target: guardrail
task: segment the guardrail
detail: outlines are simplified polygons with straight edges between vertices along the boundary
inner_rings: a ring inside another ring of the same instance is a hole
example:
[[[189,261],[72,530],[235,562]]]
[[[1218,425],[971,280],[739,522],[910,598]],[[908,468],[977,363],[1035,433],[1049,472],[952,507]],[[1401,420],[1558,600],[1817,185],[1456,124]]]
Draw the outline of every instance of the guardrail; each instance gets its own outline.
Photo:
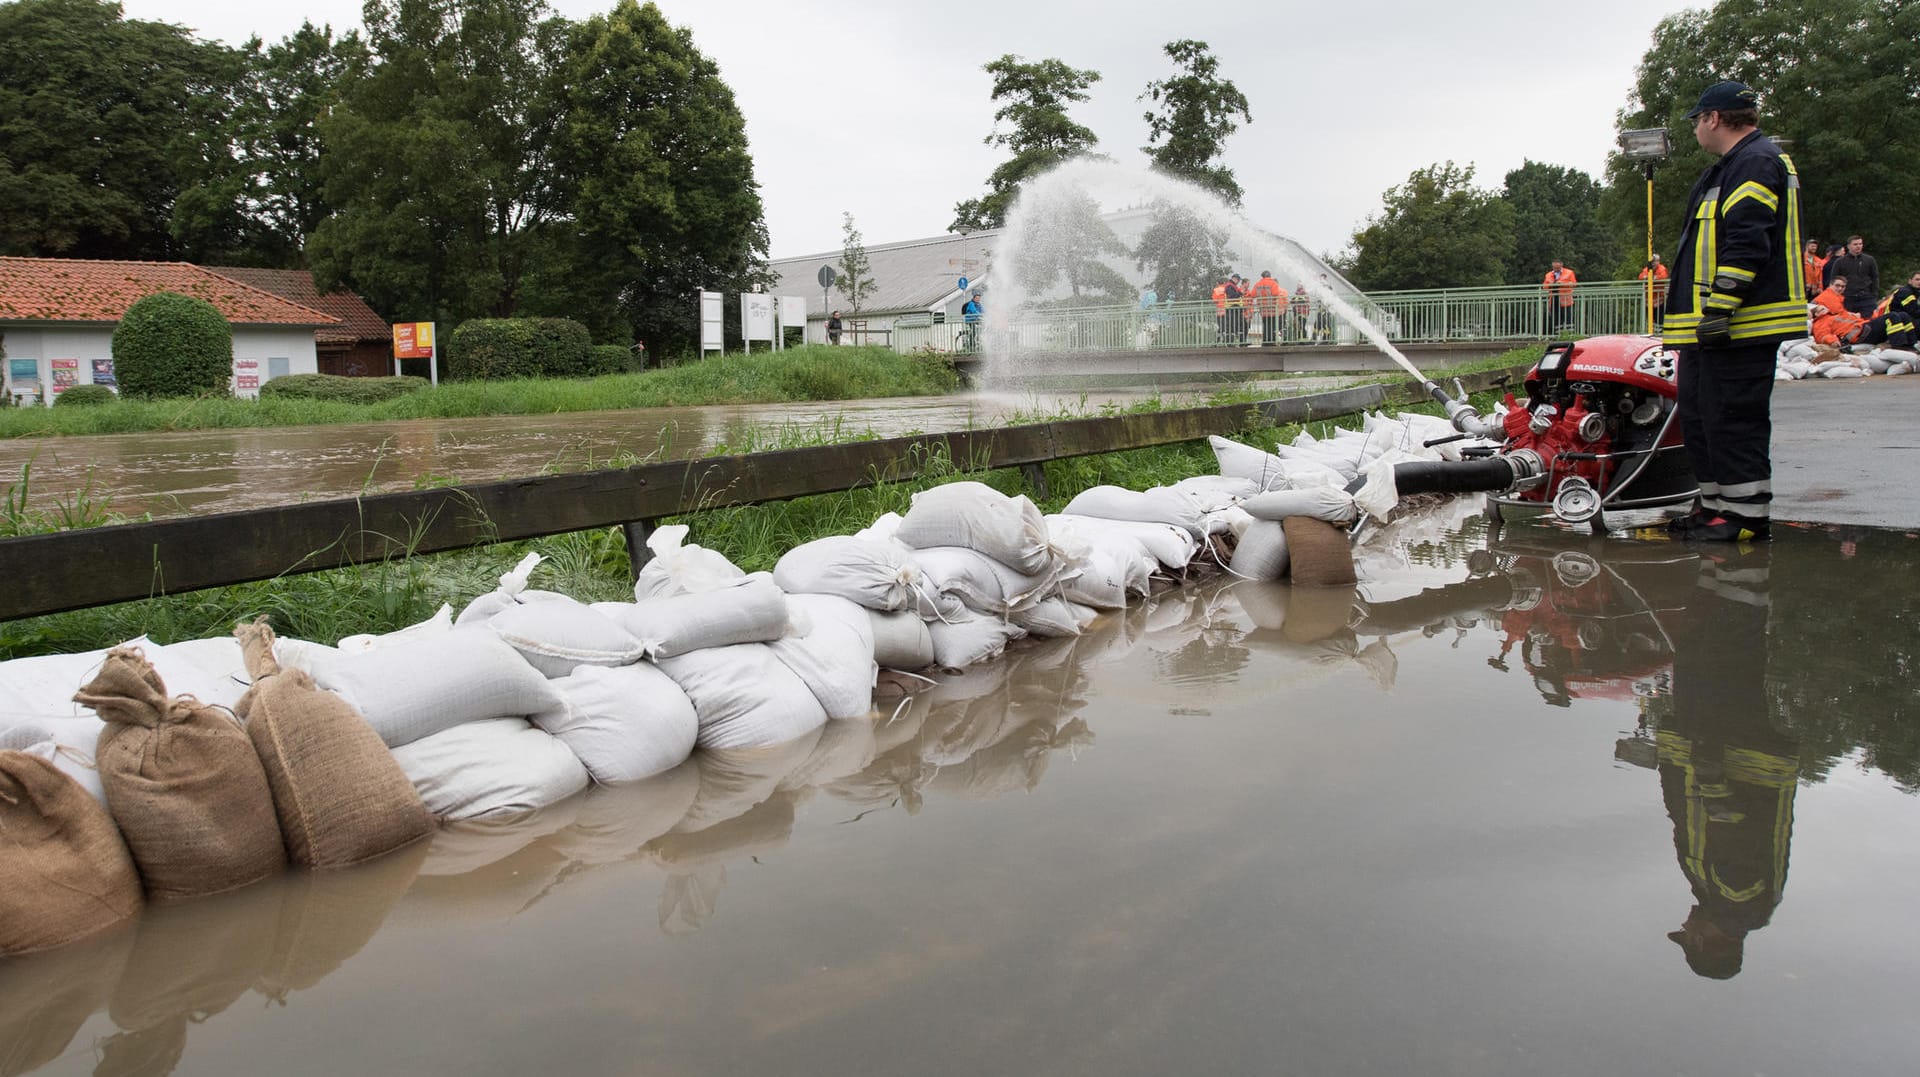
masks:
[[[1261,402],[917,436],[466,485],[0,539],[0,621],[405,557],[616,525],[624,526],[636,570],[646,557],[645,538],[660,517],[839,491],[915,477],[939,455],[977,469],[1022,468],[1044,498],[1042,464],[1051,460],[1172,444],[1233,432],[1256,410],[1278,424],[1326,419],[1398,401],[1424,400],[1416,386],[1371,385]],[[1470,389],[1487,388],[1508,370],[1464,379]]]

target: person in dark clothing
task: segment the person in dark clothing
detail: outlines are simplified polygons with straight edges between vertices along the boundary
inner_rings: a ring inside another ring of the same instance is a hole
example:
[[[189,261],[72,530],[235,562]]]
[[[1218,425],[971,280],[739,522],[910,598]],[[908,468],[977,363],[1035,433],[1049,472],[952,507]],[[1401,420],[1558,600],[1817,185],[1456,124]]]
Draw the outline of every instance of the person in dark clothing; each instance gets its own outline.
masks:
[[[1889,302],[1889,313],[1903,313],[1912,321],[1920,322],[1920,270],[1910,275],[1906,284],[1902,285],[1893,292]]]
[[[834,309],[831,313],[826,325],[828,340],[831,345],[839,345],[843,330],[843,324],[840,311]]]
[[[1802,275],[1798,178],[1790,158],[1757,128],[1757,94],[1744,84],[1728,81],[1709,86],[1689,115],[1698,144],[1719,158],[1703,173],[1690,194],[1662,327],[1663,342],[1678,351],[1678,401],[1686,451],[1699,485],[1699,501],[1691,513],[1671,522],[1668,528],[1691,539],[1726,541],[1768,537],[1771,500],[1770,406],[1777,345],[1808,333],[1808,300]]]
[[[1872,316],[1879,299],[1880,279],[1877,262],[1872,256],[1865,253],[1863,236],[1855,235],[1849,237],[1845,252],[1829,261],[1827,271],[1830,277],[1844,275],[1849,282],[1844,298],[1848,309],[1864,318]]]

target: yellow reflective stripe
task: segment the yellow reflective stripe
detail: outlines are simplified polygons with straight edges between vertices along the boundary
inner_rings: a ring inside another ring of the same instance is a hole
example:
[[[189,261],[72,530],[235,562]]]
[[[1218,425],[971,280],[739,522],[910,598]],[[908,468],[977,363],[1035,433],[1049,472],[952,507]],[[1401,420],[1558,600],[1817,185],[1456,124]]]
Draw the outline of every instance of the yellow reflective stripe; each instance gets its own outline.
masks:
[[[1731,212],[1734,206],[1743,199],[1751,198],[1758,201],[1770,211],[1777,211],[1779,201],[1777,196],[1757,181],[1747,181],[1739,186],[1726,200],[1722,212]]]
[[[1733,266],[1723,265],[1718,267],[1716,275],[1722,275],[1746,282],[1752,282],[1757,276],[1756,272]]]
[[[1721,880],[1716,868],[1710,872],[1712,883],[1721,895],[1734,902],[1746,902],[1758,897],[1768,890],[1768,881],[1764,879],[1757,881],[1750,886],[1742,889],[1734,889]]]
[[[1742,308],[1741,313],[1753,315],[1781,315],[1790,314],[1803,317],[1806,313],[1806,307],[1804,303],[1797,303],[1790,301],[1777,301],[1760,304],[1755,304]]]
[[[1742,747],[1728,747],[1723,757],[1728,779],[1778,789],[1794,784],[1798,772],[1797,760],[1754,749]]]

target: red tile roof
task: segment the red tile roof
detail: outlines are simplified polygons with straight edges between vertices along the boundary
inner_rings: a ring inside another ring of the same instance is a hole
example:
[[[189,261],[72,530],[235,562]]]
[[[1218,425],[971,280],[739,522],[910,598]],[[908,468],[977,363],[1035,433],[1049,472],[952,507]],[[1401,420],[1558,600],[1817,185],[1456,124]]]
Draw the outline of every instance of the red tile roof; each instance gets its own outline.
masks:
[[[214,266],[209,271],[270,293],[302,306],[323,312],[339,319],[342,327],[317,330],[316,337],[319,343],[351,343],[363,340],[391,341],[391,327],[356,294],[343,289],[324,294],[319,293],[310,271]]]
[[[335,326],[339,319],[188,263],[0,257],[0,321],[44,321],[110,323],[119,321],[134,302],[158,291],[173,291],[206,299],[235,324],[307,326]]]

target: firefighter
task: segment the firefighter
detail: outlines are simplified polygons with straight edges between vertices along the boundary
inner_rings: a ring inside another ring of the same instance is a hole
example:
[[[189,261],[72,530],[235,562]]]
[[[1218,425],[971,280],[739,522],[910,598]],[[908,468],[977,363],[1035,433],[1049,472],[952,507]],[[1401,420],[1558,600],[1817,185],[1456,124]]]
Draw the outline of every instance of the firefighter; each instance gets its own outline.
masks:
[[[1824,286],[1826,268],[1828,259],[1819,255],[1820,241],[1816,238],[1808,238],[1804,244],[1802,256],[1806,286],[1810,294]]]
[[[1678,402],[1687,452],[1701,492],[1693,512],[1669,523],[1673,531],[1710,542],[1770,537],[1770,398],[1778,343],[1808,334],[1808,304],[1801,251],[1799,181],[1790,158],[1757,128],[1757,94],[1743,83],[1728,81],[1709,86],[1688,116],[1700,146],[1719,157],[1701,176],[1690,194],[1662,330],[1664,342],[1678,350]]]
[[[1916,271],[1909,278],[1907,283],[1896,289],[1892,294],[1889,301],[1889,312],[1902,312],[1911,320],[1920,321],[1920,271]]]
[[[1543,289],[1549,296],[1549,331],[1556,331],[1571,325],[1575,298],[1574,293],[1577,282],[1577,275],[1565,266],[1560,258],[1551,261],[1551,268],[1543,278]]]
[[[1294,338],[1304,341],[1310,340],[1310,332],[1312,309],[1312,304],[1305,282],[1299,282],[1293,292],[1290,307],[1291,321],[1294,328]]]
[[[1277,343],[1282,313],[1287,304],[1287,293],[1269,271],[1263,271],[1260,278],[1253,283],[1250,293],[1257,306],[1260,319],[1262,346],[1272,346]]]
[[[1243,280],[1238,274],[1231,274],[1226,282],[1224,294],[1226,305],[1226,339],[1229,344],[1244,344],[1246,335],[1246,304]]]
[[[1847,282],[1845,275],[1836,275],[1828,287],[1812,300],[1810,307],[1812,337],[1818,344],[1843,345],[1854,343],[1858,339],[1860,327],[1865,321],[1844,306],[1844,291]]]
[[[1669,285],[1670,272],[1658,253],[1654,253],[1638,274],[1637,279],[1650,282],[1651,306],[1656,314],[1664,307]]]
[[[1216,343],[1224,343],[1227,338],[1227,312],[1228,306],[1227,293],[1228,283],[1225,279],[1214,286],[1211,295],[1212,300],[1216,308]]]

